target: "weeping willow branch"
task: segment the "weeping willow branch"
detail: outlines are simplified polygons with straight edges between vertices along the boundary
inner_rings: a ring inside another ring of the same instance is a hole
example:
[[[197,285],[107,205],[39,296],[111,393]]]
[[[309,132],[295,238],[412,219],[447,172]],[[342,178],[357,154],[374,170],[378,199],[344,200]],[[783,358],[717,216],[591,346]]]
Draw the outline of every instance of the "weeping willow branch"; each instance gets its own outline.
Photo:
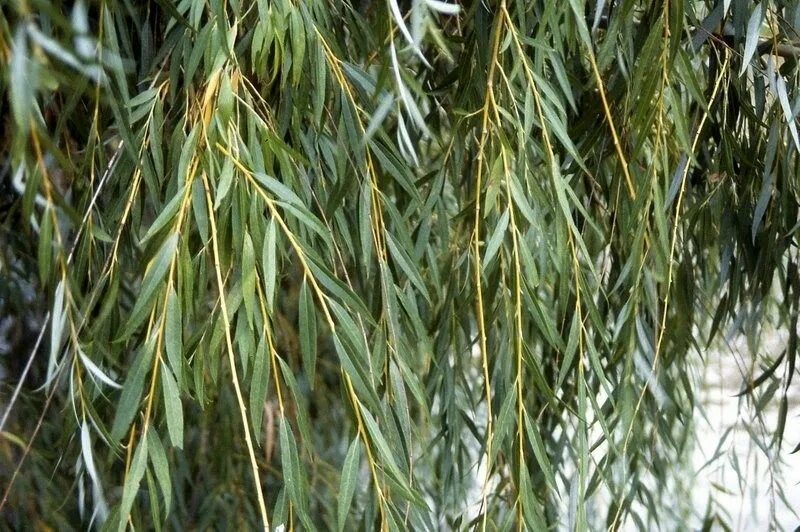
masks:
[[[594,4],[508,1],[467,4],[446,1],[345,3],[261,1],[60,4],[44,0],[4,7],[0,23],[0,150],[8,160],[0,174],[0,453],[10,466],[0,469],[0,528],[195,528],[380,530],[731,528],[724,505],[693,453],[703,401],[710,400],[712,359],[734,360],[741,379],[729,393],[746,390],[739,417],[754,448],[747,459],[768,471],[769,515],[751,528],[781,528],[785,481],[779,475],[785,452],[796,445],[792,376],[797,359],[798,131],[794,109],[800,77],[788,6],[776,0],[684,4],[643,0]],[[736,475],[723,440],[713,469]],[[750,476],[730,485],[758,493],[761,483]],[[696,489],[710,492],[708,510],[693,505]]]

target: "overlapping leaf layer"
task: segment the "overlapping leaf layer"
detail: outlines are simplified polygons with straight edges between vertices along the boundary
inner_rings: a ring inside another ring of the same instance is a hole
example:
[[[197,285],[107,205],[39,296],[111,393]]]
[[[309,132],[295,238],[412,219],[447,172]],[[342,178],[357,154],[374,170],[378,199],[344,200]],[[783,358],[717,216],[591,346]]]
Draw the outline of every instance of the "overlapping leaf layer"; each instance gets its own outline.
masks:
[[[780,455],[797,350],[798,290],[798,73],[800,9],[794,0],[526,1],[355,0],[348,2],[269,0],[17,1],[0,6],[2,196],[0,308],[9,324],[34,336],[17,341],[2,389],[2,517],[11,528],[40,520],[58,528],[269,528],[394,530],[653,527],[720,519],[714,506],[694,508],[681,472],[691,447],[702,350],[729,331],[747,334],[756,348],[762,327],[789,330],[789,345],[779,359],[765,352],[752,361],[746,392],[781,402],[781,415],[764,452]]]

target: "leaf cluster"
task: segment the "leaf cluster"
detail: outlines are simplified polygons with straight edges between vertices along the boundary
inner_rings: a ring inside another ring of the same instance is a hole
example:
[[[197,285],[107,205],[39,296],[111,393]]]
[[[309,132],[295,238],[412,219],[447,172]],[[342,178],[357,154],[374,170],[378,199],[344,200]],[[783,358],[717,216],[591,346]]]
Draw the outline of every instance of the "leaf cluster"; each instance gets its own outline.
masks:
[[[34,519],[62,528],[147,528],[454,529],[648,528],[725,520],[724,514],[694,509],[681,475],[692,450],[702,352],[740,332],[756,354],[764,329],[788,330],[786,351],[753,355],[741,386],[759,410],[777,400],[781,415],[761,444],[769,457],[781,453],[797,356],[798,277],[798,80],[800,8],[791,0],[552,2],[353,1],[129,0],[20,0],[0,6],[0,166],[0,320],[38,340],[19,342],[0,389],[1,517],[12,528]]]

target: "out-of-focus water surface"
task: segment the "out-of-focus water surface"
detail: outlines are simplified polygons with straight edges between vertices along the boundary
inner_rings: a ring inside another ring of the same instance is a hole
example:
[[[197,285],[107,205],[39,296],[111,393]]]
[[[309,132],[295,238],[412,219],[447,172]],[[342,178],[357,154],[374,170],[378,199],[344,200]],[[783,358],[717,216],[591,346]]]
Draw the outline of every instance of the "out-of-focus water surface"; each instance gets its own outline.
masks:
[[[786,376],[783,365],[749,396],[736,397],[746,383],[741,375],[760,376],[765,369],[762,364],[753,368],[755,358],[748,347],[744,337],[735,337],[723,346],[705,352],[706,363],[701,378],[702,386],[700,398],[703,406],[696,414],[695,427],[698,436],[693,458],[695,481],[691,494],[695,503],[705,508],[710,496],[716,503],[715,508],[738,531],[783,529],[793,531],[800,523],[795,512],[800,513],[800,453],[790,454],[800,440],[800,378],[796,375],[787,391],[787,412],[784,440],[779,451],[773,440],[779,417],[780,399],[783,395]],[[761,343],[758,360],[763,361],[767,355],[772,361],[788,346],[788,330],[765,334]],[[755,404],[767,395],[771,386],[775,396],[759,408]]]

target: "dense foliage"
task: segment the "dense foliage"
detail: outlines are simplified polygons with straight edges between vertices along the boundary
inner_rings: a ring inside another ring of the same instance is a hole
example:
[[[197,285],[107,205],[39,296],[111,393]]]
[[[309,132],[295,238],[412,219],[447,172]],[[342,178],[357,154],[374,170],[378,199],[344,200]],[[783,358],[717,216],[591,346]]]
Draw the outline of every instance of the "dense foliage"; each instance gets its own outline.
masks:
[[[798,139],[800,6],[795,0],[440,1],[152,0],[3,0],[0,21],[0,208],[0,324],[8,346],[0,395],[0,520],[6,527],[206,529],[276,527],[311,529],[568,528],[652,528],[726,521],[713,499],[696,509],[681,474],[692,446],[703,350],[729,334],[745,334],[755,354],[743,368],[743,391],[759,408],[776,400],[781,414],[759,445],[777,463],[793,446],[782,442],[797,354],[798,277]],[[763,329],[788,331],[788,343],[779,356],[757,349]]]

